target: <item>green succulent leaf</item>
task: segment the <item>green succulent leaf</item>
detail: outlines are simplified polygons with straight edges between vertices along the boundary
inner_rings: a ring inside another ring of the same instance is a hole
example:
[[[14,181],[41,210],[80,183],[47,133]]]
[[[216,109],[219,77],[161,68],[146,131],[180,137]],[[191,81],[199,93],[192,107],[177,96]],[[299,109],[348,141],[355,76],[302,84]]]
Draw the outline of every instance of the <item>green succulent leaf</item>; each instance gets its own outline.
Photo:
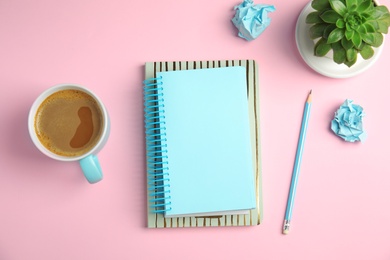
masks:
[[[340,28],[335,28],[329,35],[328,39],[327,40],[328,43],[334,43],[339,41],[343,38],[345,34],[345,30]]]
[[[358,51],[355,49],[353,48],[346,51],[346,57],[347,61],[352,61],[357,59],[357,57]]]
[[[373,6],[373,2],[370,0],[364,0],[366,1],[362,1],[358,6],[356,11],[359,13],[362,13],[369,9],[369,8]]]
[[[385,23],[389,26],[390,24],[390,13],[386,13],[388,14],[383,15],[379,20]]]
[[[346,25],[346,29],[349,31],[352,31],[353,30],[350,25],[350,24],[346,22],[345,25]]]
[[[362,57],[362,58],[366,60],[371,58],[372,56],[373,58],[374,52],[374,51],[372,47],[367,44],[361,49],[360,53]]]
[[[345,32],[345,36],[347,40],[351,40],[354,34],[354,31],[352,30],[348,30],[348,28]]]
[[[378,32],[386,34],[388,33],[388,28],[390,25],[390,14],[387,16],[385,16],[377,21],[378,23]]]
[[[349,67],[350,67],[356,63],[357,59],[357,56],[356,59],[351,61],[347,61],[347,60],[343,63],[346,65]]]
[[[364,18],[365,21],[372,19],[371,13],[363,13],[362,12],[361,17]]]
[[[366,44],[362,39],[361,43],[357,48],[358,52],[362,50],[362,49]]]
[[[316,12],[312,12],[308,14],[306,18],[306,22],[307,24],[311,24],[322,23],[323,21],[320,17],[321,12],[314,11]]]
[[[358,26],[356,30],[358,32],[361,34],[366,34],[367,32],[367,31],[366,27],[363,25],[359,26]]]
[[[384,38],[383,34],[379,33],[369,33],[364,35],[363,34],[362,38],[364,42],[372,46],[373,47],[378,47],[382,45]]]
[[[321,38],[316,44],[314,48],[315,54],[315,56],[322,57],[326,55],[330,50],[331,49],[331,45],[329,44],[327,44],[326,40],[323,38]]]
[[[344,48],[343,48],[339,42],[332,44],[333,55],[333,59],[337,64],[341,64],[345,62],[346,60],[346,52]]]
[[[343,19],[338,19],[336,22],[336,26],[339,28],[345,28],[345,23]]]
[[[376,31],[380,28],[379,27],[378,21],[374,20],[370,20],[365,23],[366,27],[368,25],[373,27],[375,32],[378,32]]]
[[[370,19],[372,18],[368,18],[362,14],[360,15],[361,23],[362,24],[366,23],[369,19]]]
[[[331,25],[328,25],[325,29],[323,33],[323,37],[324,39],[328,39],[330,34],[333,30],[337,28],[334,24],[329,24]]]
[[[339,15],[344,16],[347,12],[348,11],[347,8],[343,2],[339,0],[329,0],[331,6],[334,11],[336,11]]]
[[[358,48],[362,42],[362,38],[359,33],[355,32],[352,37],[352,41],[355,47]]]
[[[357,5],[357,1],[355,0],[347,0],[344,2],[346,2],[346,6],[350,11],[354,6],[356,9]]]
[[[372,44],[370,44],[374,47],[378,47],[382,45],[384,38],[384,36],[380,33],[375,33],[373,34],[374,36],[374,40]]]
[[[309,32],[309,37],[313,40],[323,36],[324,32],[324,31],[328,26],[328,24],[324,23],[319,23],[321,24],[316,24],[310,27]]]
[[[372,13],[371,14],[371,18],[374,19],[378,19],[383,18],[381,17],[387,14],[389,14],[389,11],[386,6],[380,5],[382,6],[377,6],[374,8]]]
[[[362,40],[366,43],[370,45],[373,45],[375,42],[375,34],[373,33],[368,33],[363,35],[362,36]]]
[[[371,23],[366,23],[363,25],[365,28],[367,33],[372,33],[376,32],[375,28],[374,27]]]
[[[353,48],[353,42],[350,40],[345,39],[347,38],[343,38],[341,41],[341,43],[342,47],[346,50]]]
[[[312,8],[319,11],[324,11],[322,10],[327,9],[331,8],[330,4],[328,0],[313,0],[311,4]]]
[[[325,11],[320,17],[324,22],[329,23],[335,24],[338,20],[342,19],[342,16],[341,16],[336,12],[333,10],[327,10],[329,11]]]

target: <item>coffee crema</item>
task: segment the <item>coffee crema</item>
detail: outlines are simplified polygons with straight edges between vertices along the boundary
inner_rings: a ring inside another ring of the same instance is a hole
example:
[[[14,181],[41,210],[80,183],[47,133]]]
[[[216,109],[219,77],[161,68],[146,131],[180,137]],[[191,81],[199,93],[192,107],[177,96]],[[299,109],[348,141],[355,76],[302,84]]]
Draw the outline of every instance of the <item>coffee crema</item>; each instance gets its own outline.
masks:
[[[103,126],[103,117],[102,112],[96,100],[90,95],[80,90],[72,89],[67,89],[53,93],[44,100],[39,107],[35,116],[35,120],[34,127],[39,140],[48,150],[58,155],[69,157],[81,156],[91,150],[97,143],[101,137]]]

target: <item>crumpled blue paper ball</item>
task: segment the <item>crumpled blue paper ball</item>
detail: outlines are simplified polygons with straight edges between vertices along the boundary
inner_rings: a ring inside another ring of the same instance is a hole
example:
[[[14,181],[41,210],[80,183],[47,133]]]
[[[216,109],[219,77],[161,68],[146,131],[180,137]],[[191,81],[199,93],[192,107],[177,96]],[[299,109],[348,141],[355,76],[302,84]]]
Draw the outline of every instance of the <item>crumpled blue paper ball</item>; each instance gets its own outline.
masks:
[[[249,41],[253,40],[259,36],[270,24],[271,20],[268,16],[268,13],[276,10],[274,6],[261,4],[255,5],[253,4],[253,0],[244,0],[241,4],[234,7],[234,10],[236,10],[236,14],[232,20],[233,24],[237,27],[239,31],[238,36],[245,39]]]
[[[364,141],[367,136],[363,129],[362,119],[364,115],[363,108],[359,105],[353,104],[352,100],[347,99],[340,107],[336,112],[334,118],[331,123],[331,128],[335,134],[342,138],[346,141],[351,142],[360,141]]]

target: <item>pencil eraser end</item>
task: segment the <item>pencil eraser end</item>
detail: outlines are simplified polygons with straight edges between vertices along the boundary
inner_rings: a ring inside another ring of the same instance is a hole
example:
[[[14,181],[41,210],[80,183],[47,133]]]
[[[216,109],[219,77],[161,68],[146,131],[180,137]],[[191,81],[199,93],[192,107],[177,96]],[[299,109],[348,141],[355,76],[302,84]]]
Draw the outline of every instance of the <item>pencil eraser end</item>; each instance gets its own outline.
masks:
[[[289,233],[289,230],[283,230],[283,234],[286,235]]]

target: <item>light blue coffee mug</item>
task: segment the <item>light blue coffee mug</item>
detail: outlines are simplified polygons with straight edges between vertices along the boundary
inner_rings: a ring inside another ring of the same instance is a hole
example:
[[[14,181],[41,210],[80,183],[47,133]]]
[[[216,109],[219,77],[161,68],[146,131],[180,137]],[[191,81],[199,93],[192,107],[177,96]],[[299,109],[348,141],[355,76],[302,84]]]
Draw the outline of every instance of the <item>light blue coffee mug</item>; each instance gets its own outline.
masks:
[[[28,125],[30,137],[37,148],[44,154],[51,158],[61,161],[69,162],[78,161],[80,165],[85,177],[90,184],[102,181],[103,175],[97,155],[100,150],[104,147],[108,139],[110,131],[110,122],[108,113],[102,101],[90,90],[81,85],[73,84],[61,84],[52,87],[43,92],[34,102],[30,110],[28,120]],[[59,155],[49,150],[40,142],[35,129],[35,117],[39,107],[44,100],[51,95],[56,92],[70,89],[77,90],[88,94],[95,99],[101,111],[103,124],[102,125],[102,130],[98,140],[92,149],[81,155],[72,157]]]

